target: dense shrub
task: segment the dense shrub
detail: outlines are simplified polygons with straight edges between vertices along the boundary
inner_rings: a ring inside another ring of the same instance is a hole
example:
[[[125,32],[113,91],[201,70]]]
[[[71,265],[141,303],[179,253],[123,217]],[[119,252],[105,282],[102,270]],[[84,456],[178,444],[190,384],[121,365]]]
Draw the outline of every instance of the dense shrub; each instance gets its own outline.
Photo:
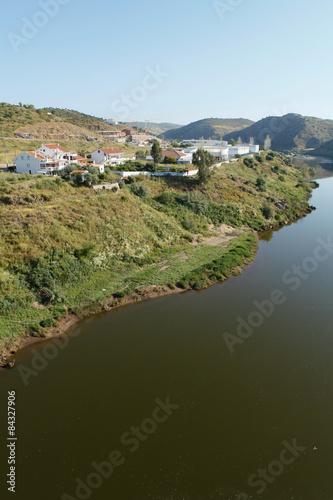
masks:
[[[136,184],[132,184],[131,188],[131,192],[135,195],[139,197],[144,198],[148,197],[149,193],[148,188],[144,186],[137,186]]]
[[[274,215],[274,211],[272,207],[270,205],[266,204],[265,203],[261,209],[263,215],[267,220],[272,218]]]
[[[258,177],[256,182],[256,186],[260,192],[266,192],[267,190],[267,184],[266,180],[262,177]]]
[[[206,214],[208,210],[208,201],[205,196],[201,193],[197,192],[190,192],[183,197],[183,204],[190,209],[190,210],[199,215],[202,214]]]
[[[254,162],[253,158],[245,158],[243,161],[243,162],[247,167],[252,168],[253,168],[254,164]]]

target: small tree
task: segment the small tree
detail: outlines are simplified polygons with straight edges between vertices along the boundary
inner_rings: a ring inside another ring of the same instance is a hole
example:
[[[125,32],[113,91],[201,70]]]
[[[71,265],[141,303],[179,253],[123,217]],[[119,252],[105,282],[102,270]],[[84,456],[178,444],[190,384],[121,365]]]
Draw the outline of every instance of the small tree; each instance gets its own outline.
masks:
[[[169,156],[165,156],[164,159],[164,164],[177,164],[177,159]]]
[[[198,167],[199,173],[198,172],[199,179],[199,183],[202,184],[206,183],[210,179],[213,174],[213,166],[216,162],[215,156],[210,153],[202,148],[199,148],[196,154],[194,154],[193,163]]]
[[[162,159],[162,149],[159,142],[157,141],[155,141],[151,149],[151,156],[153,157],[155,165],[161,163]]]
[[[233,139],[230,139],[229,142],[232,146],[236,146],[237,142]]]

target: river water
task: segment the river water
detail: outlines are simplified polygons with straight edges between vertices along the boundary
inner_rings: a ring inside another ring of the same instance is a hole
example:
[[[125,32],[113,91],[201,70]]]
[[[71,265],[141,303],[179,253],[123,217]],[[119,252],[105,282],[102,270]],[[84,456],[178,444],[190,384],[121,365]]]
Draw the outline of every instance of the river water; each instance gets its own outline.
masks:
[[[102,500],[233,500],[258,499],[333,500],[333,250],[328,242],[333,240],[333,165],[315,160],[321,187],[314,191],[311,203],[318,209],[305,218],[280,230],[262,234],[257,258],[240,276],[201,292],[188,292],[128,306],[81,323],[71,329],[73,336],[64,340],[68,345],[55,346],[52,340],[28,347],[17,354],[15,368],[0,373],[1,498],[15,498],[19,500],[91,499]],[[7,492],[8,455],[6,413],[7,391],[16,390],[16,495]]]

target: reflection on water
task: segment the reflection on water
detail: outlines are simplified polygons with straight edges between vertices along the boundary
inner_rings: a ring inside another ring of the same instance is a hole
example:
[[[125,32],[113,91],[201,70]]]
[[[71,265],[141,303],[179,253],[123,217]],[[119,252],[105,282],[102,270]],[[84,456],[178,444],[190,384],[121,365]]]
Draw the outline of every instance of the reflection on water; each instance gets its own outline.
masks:
[[[302,158],[295,158],[292,160],[295,165],[302,167],[310,167],[315,168],[316,172],[315,179],[321,179],[331,177],[333,176],[333,159],[331,159],[320,157],[308,159]]]

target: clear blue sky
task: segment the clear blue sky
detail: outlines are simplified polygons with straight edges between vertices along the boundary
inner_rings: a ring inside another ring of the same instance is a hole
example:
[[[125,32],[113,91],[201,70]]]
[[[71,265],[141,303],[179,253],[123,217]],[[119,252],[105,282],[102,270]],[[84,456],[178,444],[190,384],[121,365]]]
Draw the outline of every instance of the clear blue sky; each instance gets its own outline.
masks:
[[[31,103],[38,107],[50,106],[74,109],[106,118],[166,121],[183,124],[206,117],[242,117],[256,120],[268,115],[280,115],[290,112],[333,119],[333,67],[332,63],[333,43],[332,30],[333,0],[220,0],[219,15],[214,6],[214,0],[140,0],[117,1],[109,0],[43,0],[52,2],[55,15],[47,14],[40,16],[42,0],[13,0],[2,4],[0,35],[2,71],[0,101]],[[156,79],[148,75],[159,67],[162,75]],[[33,33],[23,30],[27,20],[31,21]]]

